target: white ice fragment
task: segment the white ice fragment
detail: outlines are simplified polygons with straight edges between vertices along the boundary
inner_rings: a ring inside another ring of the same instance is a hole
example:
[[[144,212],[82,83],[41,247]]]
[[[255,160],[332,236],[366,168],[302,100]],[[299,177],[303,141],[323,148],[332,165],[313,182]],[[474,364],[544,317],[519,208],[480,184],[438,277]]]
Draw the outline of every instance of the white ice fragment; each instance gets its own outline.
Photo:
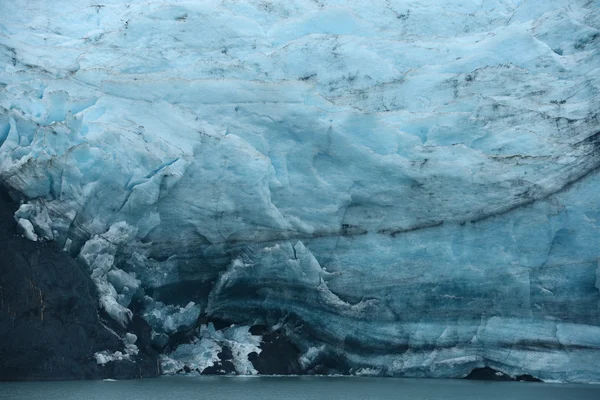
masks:
[[[121,245],[127,243],[130,239],[134,237],[137,232],[137,228],[128,224],[124,220],[116,223],[112,224],[107,232],[101,235],[103,238],[112,244],[117,245]]]
[[[29,220],[21,218],[18,221],[18,229],[21,234],[26,238],[32,241],[38,241],[38,238],[35,232],[34,228],[32,224]]]
[[[222,343],[227,345],[231,348],[233,357],[232,361],[238,374],[247,375],[253,375],[258,373],[251,361],[248,359],[248,355],[253,352],[258,354],[262,351],[260,347],[262,336],[256,335],[252,335],[249,331],[249,326],[232,326],[221,331],[215,332],[213,337],[217,340],[222,340]],[[222,333],[224,339],[220,339],[218,333]]]
[[[127,354],[131,356],[132,355],[137,355],[139,352],[139,348],[134,344],[127,343],[125,346],[126,355]]]
[[[223,349],[217,342],[208,338],[202,338],[195,343],[179,345],[175,351],[167,355],[163,355],[161,360],[163,371],[167,374],[175,373],[187,366],[193,370],[197,369],[201,371],[208,367],[213,366],[219,359],[218,354]]]
[[[119,292],[123,291],[123,289],[127,288],[132,291],[136,291],[140,284],[140,281],[136,279],[132,276],[126,272],[120,269],[115,268],[109,271],[107,275],[107,280],[112,284],[115,289]]]
[[[354,372],[354,375],[359,376],[377,376],[381,374],[382,370],[381,368],[374,368],[362,367],[364,368],[360,368]]]
[[[134,334],[128,332],[127,334],[126,332],[125,339],[126,343],[131,344],[135,344],[137,340],[137,336]]]
[[[110,361],[107,357],[105,353],[95,353],[95,356],[97,364],[102,365],[106,364],[109,360]]]
[[[190,327],[196,322],[201,312],[201,307],[193,302],[190,302],[183,308],[172,305],[166,305],[162,302],[156,301],[146,296],[147,305],[144,317],[148,323],[152,326],[153,330],[158,333],[162,333],[171,334],[183,329]]]
[[[117,298],[117,293],[113,286],[108,282],[99,278],[95,278],[94,281],[98,289],[100,306],[106,311],[108,315],[123,327],[127,326],[133,315],[134,314],[130,310],[118,303]]]
[[[124,360],[131,361],[131,355],[128,351],[125,354],[120,351],[117,351],[112,353],[107,350],[95,353],[94,356],[98,365],[103,365],[109,362],[116,361],[120,361]]]
[[[28,219],[31,223],[40,237],[42,237],[48,240],[52,240],[55,236],[52,227],[53,223],[49,216],[48,211],[39,201],[33,200],[31,202],[22,204],[15,213],[15,218],[20,219]]]
[[[90,268],[92,272],[92,278],[100,278],[105,281],[107,274],[113,266],[114,262],[114,256],[110,254],[99,254],[95,259]]]
[[[249,326],[233,326],[218,331],[214,329],[213,323],[210,323],[206,326],[202,326],[198,335],[199,339],[196,343],[179,345],[177,349],[163,358],[163,368],[168,373],[174,373],[186,366],[192,369],[198,369],[201,373],[204,368],[214,365],[219,359],[217,355],[221,350],[225,346],[231,349],[232,355],[232,362],[238,374],[247,375],[252,375],[258,373],[247,356],[252,352],[261,353],[260,345],[262,336],[252,335],[249,331]]]

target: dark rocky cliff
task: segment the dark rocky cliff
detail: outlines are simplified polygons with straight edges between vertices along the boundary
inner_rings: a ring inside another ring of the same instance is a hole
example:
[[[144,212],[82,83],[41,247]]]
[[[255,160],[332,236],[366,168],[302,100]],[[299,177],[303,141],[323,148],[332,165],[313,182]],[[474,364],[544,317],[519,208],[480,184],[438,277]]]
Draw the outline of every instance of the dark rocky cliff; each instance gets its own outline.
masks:
[[[17,207],[4,188],[0,187],[0,380],[22,380],[131,378],[156,376],[160,370],[156,357],[145,343],[144,328],[137,317],[127,330],[138,335],[139,354],[132,361],[113,361],[101,366],[97,364],[94,353],[102,351],[124,351],[124,344],[118,336],[124,332],[115,332],[115,324],[99,315],[96,290],[88,273],[53,242],[42,243],[29,241],[17,234],[17,225],[12,216]]]

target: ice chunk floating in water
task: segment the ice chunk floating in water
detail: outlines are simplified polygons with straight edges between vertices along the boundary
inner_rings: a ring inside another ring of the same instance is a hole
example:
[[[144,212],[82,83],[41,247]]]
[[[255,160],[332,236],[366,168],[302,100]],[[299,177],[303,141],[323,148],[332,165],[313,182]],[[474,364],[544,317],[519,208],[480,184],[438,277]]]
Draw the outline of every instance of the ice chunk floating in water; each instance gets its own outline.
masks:
[[[56,240],[88,267],[98,287],[102,309],[125,327],[137,307],[152,326],[154,343],[177,368],[209,368],[227,342],[237,373],[255,373],[247,357],[268,357],[255,349],[262,334],[283,335],[293,343],[302,371],[438,377],[460,377],[484,365],[512,375],[528,374],[551,381],[600,382],[600,178],[597,173],[600,162],[600,1],[493,0],[489,1],[291,1],[115,2],[19,0],[0,4],[0,180],[24,197],[16,216],[23,235],[32,240]],[[219,320],[222,326],[209,335],[207,322]],[[261,334],[245,334],[250,326],[266,326]]]

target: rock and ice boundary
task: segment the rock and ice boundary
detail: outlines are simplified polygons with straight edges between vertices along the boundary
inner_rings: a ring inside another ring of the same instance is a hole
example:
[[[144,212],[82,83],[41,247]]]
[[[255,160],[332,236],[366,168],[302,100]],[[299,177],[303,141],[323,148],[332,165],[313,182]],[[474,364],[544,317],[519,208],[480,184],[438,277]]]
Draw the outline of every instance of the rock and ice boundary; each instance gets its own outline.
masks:
[[[466,376],[472,369],[490,367],[513,376],[527,374],[550,381],[600,382],[600,5],[600,1],[568,0],[376,1],[294,0],[288,1],[230,0],[193,2],[19,0],[0,2],[0,181],[26,198],[15,215],[22,235],[38,242],[55,241],[89,270],[98,290],[100,306],[123,328],[140,315],[152,326],[151,338],[173,370],[206,369],[254,374],[264,352],[258,346],[263,337],[285,335],[299,355],[286,371],[445,377]]]

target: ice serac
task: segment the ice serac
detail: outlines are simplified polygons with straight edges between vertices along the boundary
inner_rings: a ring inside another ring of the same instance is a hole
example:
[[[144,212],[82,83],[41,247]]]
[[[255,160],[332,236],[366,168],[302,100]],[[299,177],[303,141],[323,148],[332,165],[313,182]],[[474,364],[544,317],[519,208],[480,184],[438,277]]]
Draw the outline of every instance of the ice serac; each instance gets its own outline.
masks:
[[[224,348],[245,348],[227,358],[239,374],[257,372],[244,359],[264,356],[252,350],[259,339],[245,327],[262,326],[290,337],[304,372],[334,371],[345,373],[445,377],[466,376],[472,369],[488,367],[514,376],[528,374],[544,380],[600,383],[600,175],[600,2],[579,0],[401,1],[257,1],[149,2],[20,0],[0,3],[0,181],[28,198],[15,215],[24,236],[40,241],[55,240],[89,269],[100,293],[100,305],[124,327],[137,306],[153,328],[152,336],[173,370],[213,368]]]

